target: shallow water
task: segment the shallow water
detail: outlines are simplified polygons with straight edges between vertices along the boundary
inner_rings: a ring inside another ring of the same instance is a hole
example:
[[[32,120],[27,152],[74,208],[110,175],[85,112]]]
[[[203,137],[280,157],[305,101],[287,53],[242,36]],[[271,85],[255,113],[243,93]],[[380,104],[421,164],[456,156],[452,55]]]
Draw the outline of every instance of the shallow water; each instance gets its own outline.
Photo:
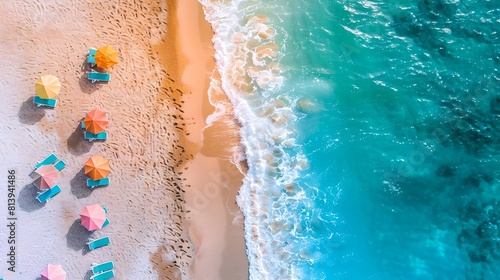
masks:
[[[237,200],[245,215],[245,232],[252,279],[496,279],[500,271],[499,188],[499,127],[500,107],[499,86],[500,42],[499,37],[500,1],[383,1],[274,0],[231,1],[216,4],[201,0],[217,35],[214,39],[217,63],[222,74],[223,88],[235,106],[235,113],[242,125],[241,134],[250,170]]]

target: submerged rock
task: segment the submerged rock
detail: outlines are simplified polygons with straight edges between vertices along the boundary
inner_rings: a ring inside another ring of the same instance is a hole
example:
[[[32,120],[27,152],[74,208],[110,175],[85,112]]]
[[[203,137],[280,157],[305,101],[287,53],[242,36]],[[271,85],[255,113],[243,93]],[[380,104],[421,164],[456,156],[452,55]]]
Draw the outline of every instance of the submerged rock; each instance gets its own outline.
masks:
[[[299,100],[297,104],[297,109],[305,113],[314,113],[318,112],[322,109],[321,105],[317,102],[313,100],[306,98]]]

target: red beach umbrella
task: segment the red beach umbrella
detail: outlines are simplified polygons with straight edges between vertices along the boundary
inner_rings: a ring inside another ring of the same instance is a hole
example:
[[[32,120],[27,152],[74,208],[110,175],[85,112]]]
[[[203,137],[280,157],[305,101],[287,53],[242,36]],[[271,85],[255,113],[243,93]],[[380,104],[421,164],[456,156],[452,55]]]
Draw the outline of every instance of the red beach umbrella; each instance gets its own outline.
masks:
[[[85,126],[85,130],[91,133],[96,134],[105,131],[107,126],[109,122],[108,117],[106,113],[97,109],[95,109],[86,114],[86,115],[83,121]]]
[[[87,206],[80,212],[81,224],[90,231],[101,229],[106,219],[106,214],[104,210],[101,205],[96,204],[92,204],[94,205],[89,205]]]
[[[42,271],[41,276],[41,280],[66,280],[66,273],[63,269],[61,265],[55,264],[48,264],[48,266]]]
[[[52,165],[44,165],[34,171],[34,175],[33,177],[34,179],[33,183],[41,190],[46,190],[53,187],[57,184],[59,173],[59,171]]]

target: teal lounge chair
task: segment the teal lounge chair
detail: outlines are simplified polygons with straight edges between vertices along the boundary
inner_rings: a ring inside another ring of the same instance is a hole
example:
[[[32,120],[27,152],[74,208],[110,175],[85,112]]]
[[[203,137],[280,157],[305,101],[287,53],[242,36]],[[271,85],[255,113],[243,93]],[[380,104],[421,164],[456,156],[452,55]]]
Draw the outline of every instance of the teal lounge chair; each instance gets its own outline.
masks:
[[[57,156],[53,154],[50,155],[42,161],[37,163],[35,167],[35,169],[37,169],[44,165],[48,165],[52,164],[58,160]]]
[[[93,71],[95,72],[89,72],[88,75],[88,79],[93,83],[98,82],[96,81],[109,82],[110,80],[110,74],[108,73],[103,73],[97,72]]]
[[[94,274],[105,271],[112,270],[114,267],[114,263],[111,261],[103,263],[99,264],[96,264],[91,266],[91,270]]]
[[[87,59],[87,61],[91,66],[91,67],[95,66],[96,62],[94,57],[97,52],[97,49],[93,48],[90,48],[89,51]]]
[[[66,165],[66,163],[62,160],[61,160],[57,162],[54,166],[58,171],[61,171]]]
[[[101,228],[101,229],[110,224],[110,222],[108,218],[106,218],[106,219]]]
[[[103,209],[106,214],[108,213],[108,210],[106,206],[102,206]]]
[[[42,106],[55,107],[57,103],[57,100],[55,99],[43,99],[38,96],[35,96],[33,101],[37,106],[38,107]]]
[[[85,125],[83,121],[81,121],[81,128],[84,129],[85,129]]]
[[[87,179],[87,186],[92,189],[92,188],[101,186],[105,186],[109,185],[110,181],[111,180],[107,177],[99,180],[97,180]]]
[[[108,137],[108,135],[106,131],[101,132],[97,134],[94,134],[90,132],[86,131],[84,131],[84,138],[87,140],[91,140],[89,141],[96,140],[106,140]]]
[[[57,185],[55,185],[55,186],[39,194],[36,198],[39,202],[44,203],[48,202],[51,198],[58,194],[61,190],[61,188]]]
[[[87,243],[89,250],[93,250],[110,244],[110,241],[109,236],[107,236],[97,239],[90,239],[89,237],[89,242]]]
[[[115,274],[113,270],[109,270],[101,273],[95,274],[90,277],[91,280],[103,280],[112,278],[116,275]]]

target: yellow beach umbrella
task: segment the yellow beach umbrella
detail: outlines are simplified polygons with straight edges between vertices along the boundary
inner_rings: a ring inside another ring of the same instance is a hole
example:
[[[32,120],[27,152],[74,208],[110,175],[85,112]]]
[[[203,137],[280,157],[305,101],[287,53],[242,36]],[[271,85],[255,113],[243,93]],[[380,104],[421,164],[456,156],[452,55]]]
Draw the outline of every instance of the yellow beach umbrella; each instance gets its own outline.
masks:
[[[56,97],[58,95],[61,88],[61,84],[57,77],[56,77],[52,75],[44,75],[39,78],[35,84],[35,92],[40,98],[45,99],[52,99]]]
[[[118,52],[110,46],[108,45],[98,49],[94,57],[96,62],[96,65],[101,68],[108,69],[118,63]]]

